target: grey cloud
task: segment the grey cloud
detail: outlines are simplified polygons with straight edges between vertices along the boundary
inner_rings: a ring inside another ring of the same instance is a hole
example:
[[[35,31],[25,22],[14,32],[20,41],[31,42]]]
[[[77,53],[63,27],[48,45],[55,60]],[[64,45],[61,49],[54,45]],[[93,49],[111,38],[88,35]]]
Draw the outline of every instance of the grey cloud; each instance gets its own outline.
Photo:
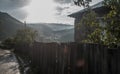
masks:
[[[61,4],[66,3],[71,3],[71,0],[53,0],[56,2]]]
[[[56,10],[57,10],[56,15],[61,15],[61,14],[63,10],[63,8],[58,6],[57,5]]]
[[[8,10],[20,8],[26,5],[31,1],[29,0],[0,0],[0,10]]]
[[[11,15],[17,19],[22,20],[26,18],[28,13],[25,11],[21,9],[15,9],[17,10],[13,10],[9,11],[10,15]]]
[[[31,0],[0,0],[0,11],[9,13],[11,15],[19,20],[21,20],[25,19],[26,15],[27,17],[27,12],[21,8],[23,7],[27,5],[28,5]]]
[[[70,4],[71,4],[73,0],[54,0],[56,3],[61,4],[57,6],[59,7],[56,7],[57,12],[56,15],[61,15],[63,11],[70,8],[69,5]]]
[[[62,6],[64,7],[60,6],[57,6],[56,8],[57,12],[56,15],[61,15],[63,11],[70,8],[69,6],[64,6],[66,7]]]
[[[64,8],[57,6],[56,9],[58,12],[61,12]]]

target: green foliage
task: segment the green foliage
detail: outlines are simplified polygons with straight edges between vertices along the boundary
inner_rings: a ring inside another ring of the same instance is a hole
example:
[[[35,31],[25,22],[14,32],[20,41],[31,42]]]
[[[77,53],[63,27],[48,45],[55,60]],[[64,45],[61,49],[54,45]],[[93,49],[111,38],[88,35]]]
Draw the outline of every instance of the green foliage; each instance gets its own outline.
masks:
[[[5,39],[3,42],[2,40],[1,47],[1,48],[6,49],[12,49],[13,48],[15,43],[14,44],[14,39],[12,38],[9,38]]]
[[[87,14],[83,15],[83,17],[80,22],[79,27],[85,26],[83,27],[87,28],[83,31],[89,32],[85,34],[89,36],[84,40],[82,41],[85,42],[96,43],[100,43],[108,46],[109,47],[113,47],[120,46],[120,0],[104,0],[104,2],[105,6],[111,9],[109,13],[104,16],[104,22],[105,26],[101,26],[97,20],[97,16],[95,12],[87,10],[89,11]]]
[[[37,31],[32,30],[34,29],[29,28],[25,28],[25,29],[18,30],[14,38],[15,44],[32,44],[34,42],[37,35]]]
[[[107,7],[111,8],[111,11],[105,16],[106,26],[105,31],[106,29],[106,37],[104,43],[105,44],[110,46],[112,45],[120,46],[120,0],[105,0],[104,3]],[[112,46],[112,48],[113,47],[115,46]]]
[[[89,35],[88,36],[87,42],[92,43],[102,43],[102,36],[101,38],[102,33],[101,29],[97,28]]]
[[[88,12],[85,13],[82,18],[78,26],[78,28],[82,28],[80,30],[84,33],[86,33],[84,34],[88,37],[84,37],[87,39],[83,40],[83,42],[96,43],[101,43],[102,41],[101,34],[102,36],[102,30],[98,20],[97,19],[97,14],[93,11],[90,9],[89,8]]]
[[[75,5],[86,7],[89,7],[89,2],[93,1],[91,0],[73,0]]]
[[[8,38],[3,41],[2,42],[0,46],[1,48],[6,49],[10,49],[14,48],[14,46],[18,45],[22,45],[26,44],[30,45],[34,42],[36,35],[37,37],[37,32],[30,28],[26,28],[18,30],[15,36],[16,37]]]

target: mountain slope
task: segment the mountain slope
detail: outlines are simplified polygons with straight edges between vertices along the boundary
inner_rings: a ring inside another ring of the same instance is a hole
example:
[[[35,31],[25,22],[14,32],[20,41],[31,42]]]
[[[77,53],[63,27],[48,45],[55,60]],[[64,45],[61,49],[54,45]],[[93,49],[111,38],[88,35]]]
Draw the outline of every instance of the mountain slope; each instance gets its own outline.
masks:
[[[14,35],[18,29],[23,28],[23,23],[22,23],[14,18],[8,14],[6,13],[0,12],[0,40],[3,40],[9,37]]]
[[[74,29],[73,25],[62,24],[50,23],[38,23],[36,24],[27,24],[27,26],[32,28],[38,31],[38,35],[39,34],[37,38],[36,37],[36,41],[43,42],[65,42],[74,41]],[[6,38],[14,35],[18,29],[20,29],[24,27],[24,24],[14,18],[8,14],[6,13],[0,12],[0,41],[6,39]]]
[[[39,34],[38,37],[37,41],[42,42],[67,42],[74,41],[74,26],[72,25],[63,24],[51,23],[39,23],[35,24],[28,24],[28,26],[33,28],[33,29],[37,30]]]

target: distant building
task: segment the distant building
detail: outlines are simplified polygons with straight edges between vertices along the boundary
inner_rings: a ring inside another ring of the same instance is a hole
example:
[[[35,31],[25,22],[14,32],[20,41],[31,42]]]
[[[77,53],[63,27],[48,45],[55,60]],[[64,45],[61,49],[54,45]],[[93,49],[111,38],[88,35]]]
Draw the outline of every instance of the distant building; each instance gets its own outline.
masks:
[[[86,10],[87,9],[82,9],[84,10],[81,10],[77,12],[73,13],[67,16],[69,16],[75,18],[75,23],[74,28],[75,26],[74,38],[75,42],[80,42],[85,39],[85,35],[83,34],[86,34],[79,29],[83,29],[81,28],[77,28],[79,24],[78,24],[80,21],[82,17]],[[92,6],[91,5],[92,10],[96,12],[98,14],[97,17],[101,24],[102,22],[103,16],[109,12],[110,10],[110,9],[104,6],[103,2],[104,1],[100,2]]]

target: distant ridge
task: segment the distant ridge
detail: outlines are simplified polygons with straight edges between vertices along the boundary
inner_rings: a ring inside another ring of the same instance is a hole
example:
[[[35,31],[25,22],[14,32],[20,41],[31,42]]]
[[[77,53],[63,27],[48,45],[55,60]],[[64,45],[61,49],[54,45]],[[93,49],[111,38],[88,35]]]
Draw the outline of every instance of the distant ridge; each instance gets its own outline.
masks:
[[[10,15],[8,13],[0,12],[0,40],[3,40],[14,35],[18,29],[19,29],[23,28],[24,24]]]
[[[30,24],[27,24],[27,28],[28,27],[34,28],[33,29],[38,31],[39,34],[37,38],[36,37],[36,41],[41,42],[70,42],[74,41],[74,26],[72,25],[67,24],[55,23],[34,23]],[[0,41],[5,39],[14,35],[18,29],[20,29],[24,27],[24,23],[21,22],[10,15],[8,13],[0,12]]]
[[[33,24],[27,24],[27,26],[31,27],[36,30],[38,31],[39,35],[37,40],[35,41],[42,42],[73,42],[74,40],[74,26],[72,25],[67,24],[53,23],[37,23]]]

